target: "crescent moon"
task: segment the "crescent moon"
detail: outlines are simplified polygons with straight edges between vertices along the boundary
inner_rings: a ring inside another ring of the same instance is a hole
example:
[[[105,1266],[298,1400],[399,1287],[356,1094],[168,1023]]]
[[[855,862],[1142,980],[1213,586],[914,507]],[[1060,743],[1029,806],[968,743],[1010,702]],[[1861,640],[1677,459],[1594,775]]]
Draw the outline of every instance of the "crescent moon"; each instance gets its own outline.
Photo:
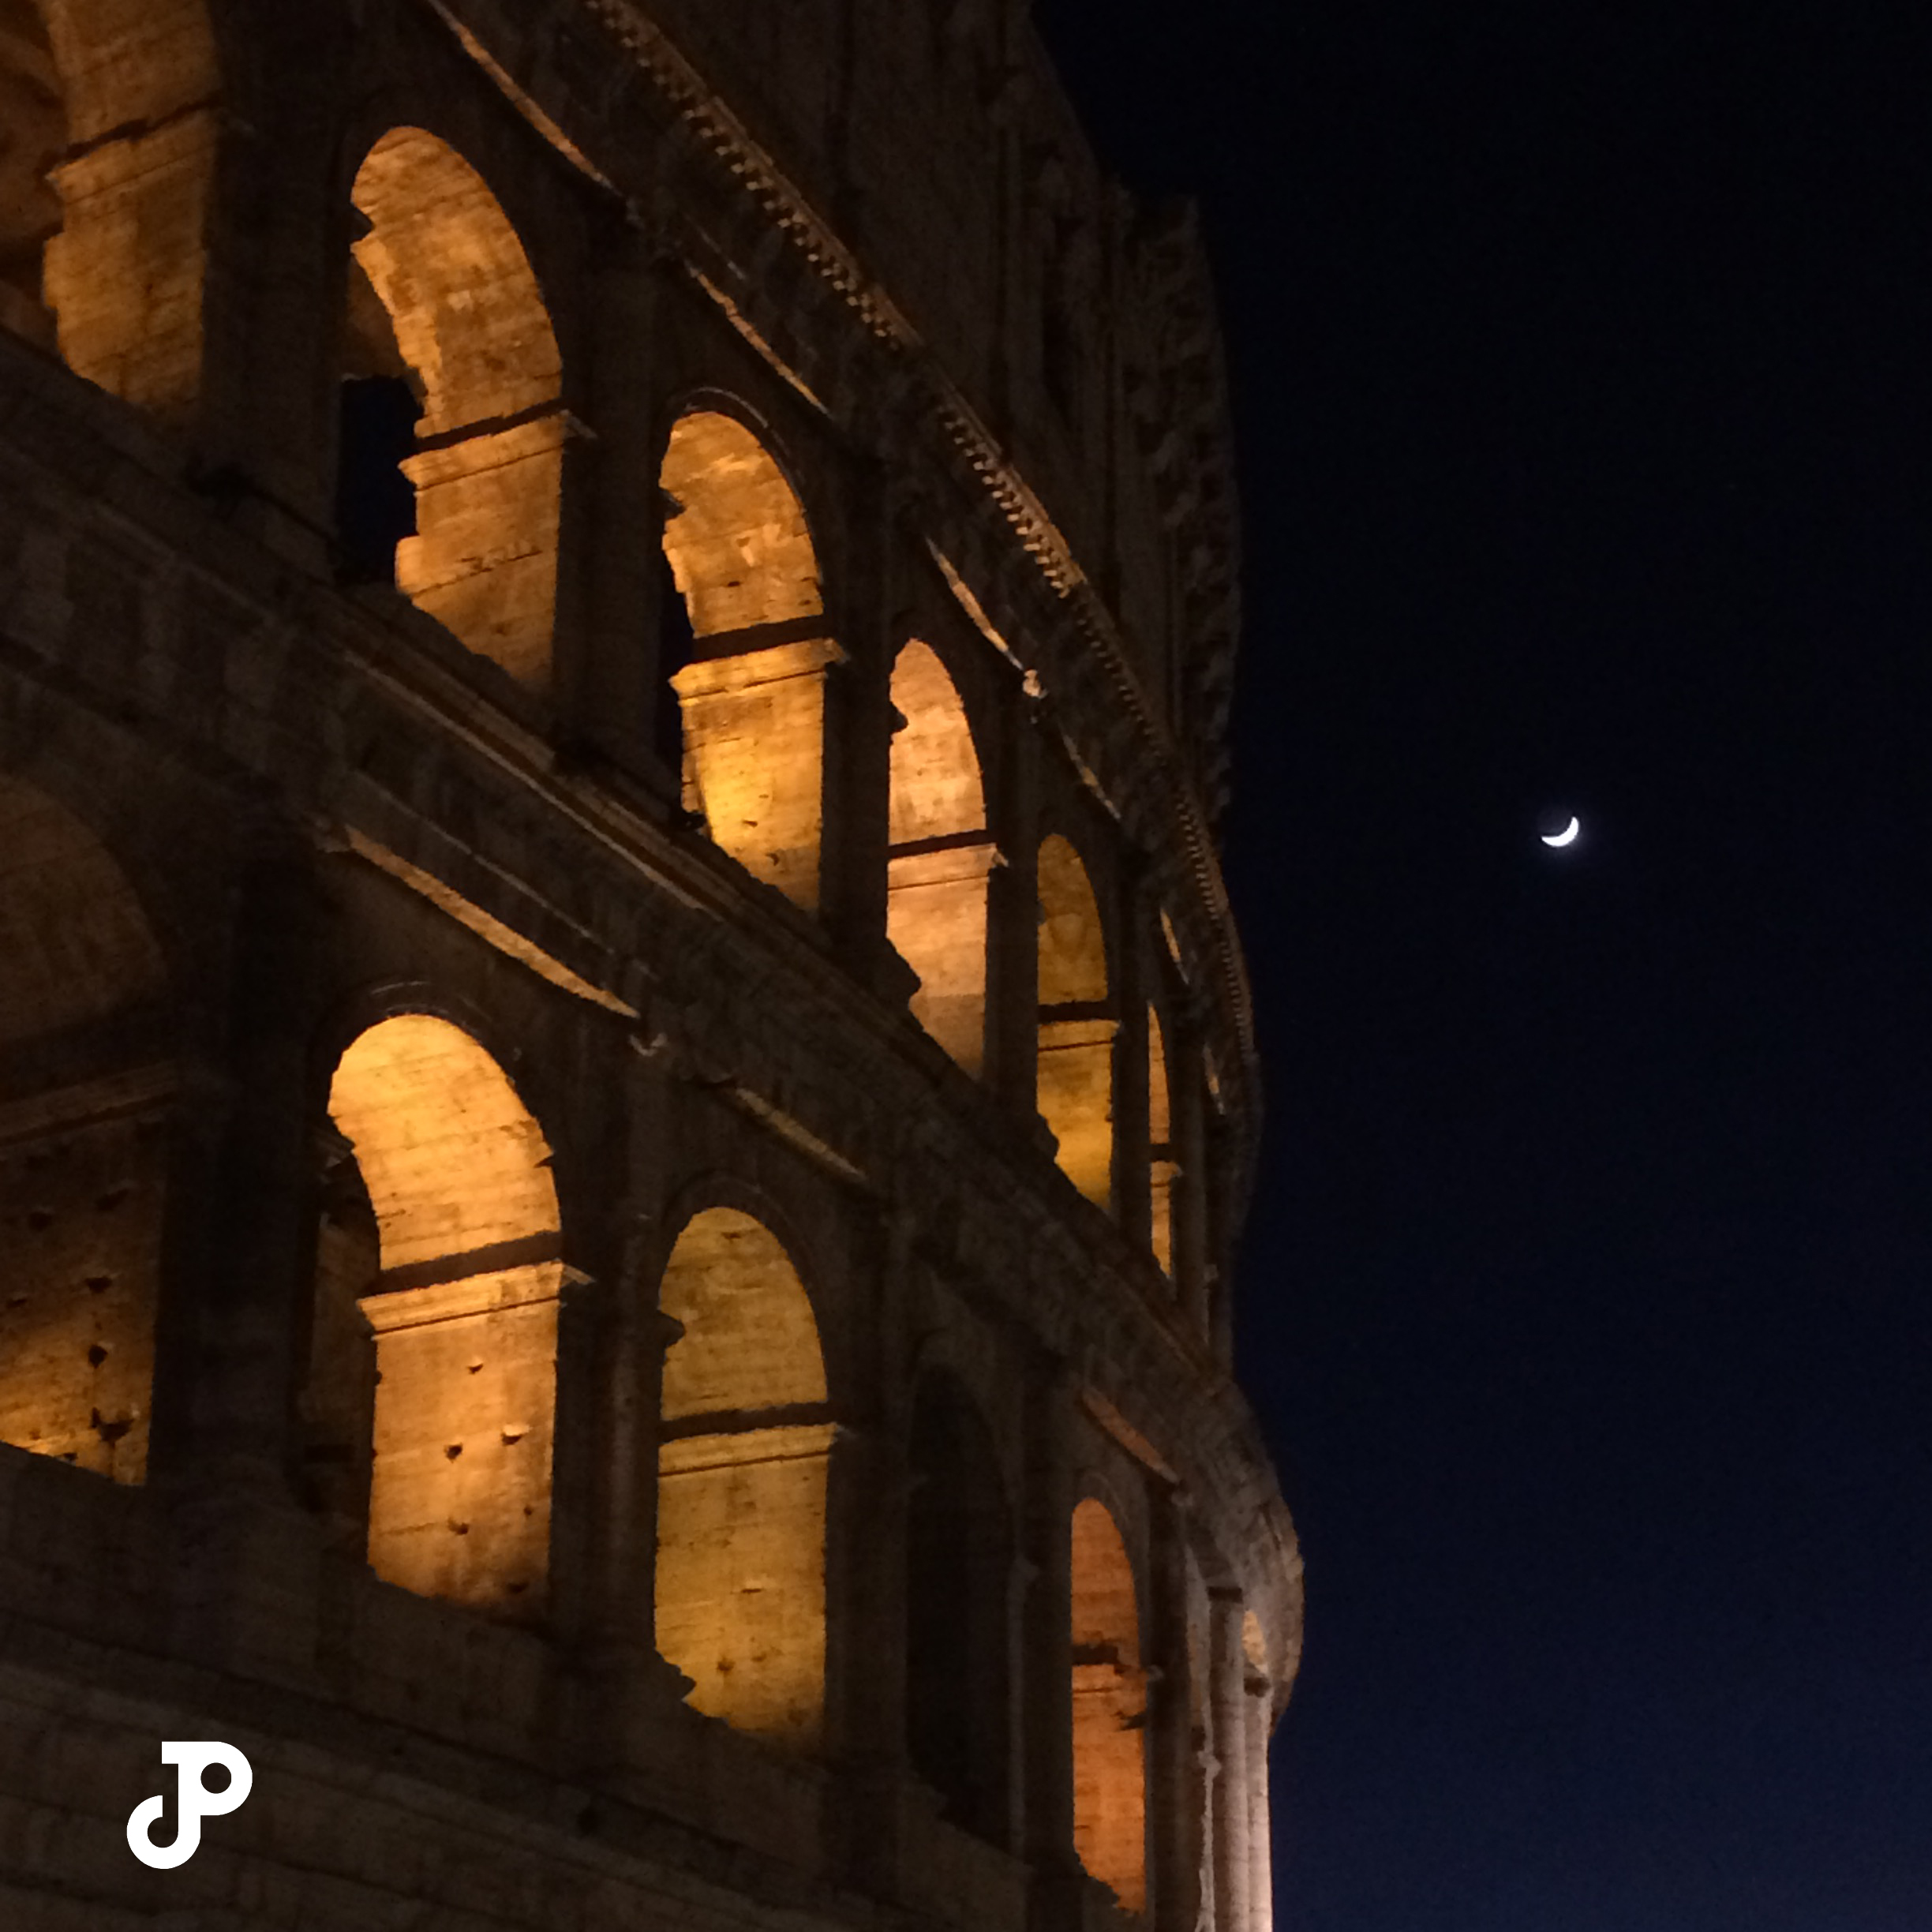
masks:
[[[1573,814],[1566,828],[1559,833],[1553,835],[1541,835],[1541,842],[1551,848],[1562,848],[1569,846],[1575,841],[1580,831],[1580,821]]]

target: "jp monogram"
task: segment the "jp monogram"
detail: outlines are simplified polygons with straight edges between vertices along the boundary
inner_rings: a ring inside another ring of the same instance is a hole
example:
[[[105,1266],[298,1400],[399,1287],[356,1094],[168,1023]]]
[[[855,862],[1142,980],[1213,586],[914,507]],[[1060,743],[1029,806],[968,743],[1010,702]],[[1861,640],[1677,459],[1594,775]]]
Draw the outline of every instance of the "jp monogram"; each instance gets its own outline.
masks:
[[[177,1767],[176,1834],[172,1844],[158,1847],[148,1835],[165,1809],[165,1798],[159,1795],[144,1800],[131,1812],[127,1825],[128,1842],[135,1856],[149,1867],[166,1870],[183,1865],[200,1847],[202,1819],[234,1812],[247,1799],[252,1788],[253,1774],[251,1763],[239,1749],[222,1742],[163,1741],[161,1748],[162,1762]],[[209,1792],[204,1780],[205,1771],[215,1764],[224,1766],[230,1774],[230,1783],[219,1792]]]

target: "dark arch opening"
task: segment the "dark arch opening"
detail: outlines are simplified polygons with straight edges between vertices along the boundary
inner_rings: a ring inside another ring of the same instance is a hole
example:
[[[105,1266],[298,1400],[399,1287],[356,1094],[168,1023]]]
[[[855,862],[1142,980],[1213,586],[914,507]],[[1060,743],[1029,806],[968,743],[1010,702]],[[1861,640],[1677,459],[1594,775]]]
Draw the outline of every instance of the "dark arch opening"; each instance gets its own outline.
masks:
[[[908,1453],[912,1479],[907,1533],[906,1717],[908,1754],[915,1772],[942,1796],[948,1820],[996,1844],[1008,1844],[1011,1833],[1011,1640],[1009,1600],[1013,1534],[992,1439],[975,1406],[951,1374],[935,1371],[923,1381],[916,1398]]]

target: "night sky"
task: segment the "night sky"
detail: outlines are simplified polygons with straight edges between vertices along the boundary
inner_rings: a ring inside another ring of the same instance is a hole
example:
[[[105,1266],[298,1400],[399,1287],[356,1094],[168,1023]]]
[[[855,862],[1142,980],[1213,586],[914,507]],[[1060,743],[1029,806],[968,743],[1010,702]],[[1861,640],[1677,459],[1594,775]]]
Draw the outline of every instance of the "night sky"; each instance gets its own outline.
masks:
[[[1274,1755],[1280,1932],[1926,1932],[1932,1915],[1932,16],[1900,6],[1479,4],[1479,0],[1038,0],[1040,23],[1103,157],[1135,189],[1199,197],[1222,288],[1243,470],[1248,595],[1227,863],[1253,971],[1270,1113],[1260,1192],[1241,1256],[1242,1372],[1275,1447],[1309,1564],[1307,1655]],[[1537,843],[1575,811],[1584,833],[1567,853]]]

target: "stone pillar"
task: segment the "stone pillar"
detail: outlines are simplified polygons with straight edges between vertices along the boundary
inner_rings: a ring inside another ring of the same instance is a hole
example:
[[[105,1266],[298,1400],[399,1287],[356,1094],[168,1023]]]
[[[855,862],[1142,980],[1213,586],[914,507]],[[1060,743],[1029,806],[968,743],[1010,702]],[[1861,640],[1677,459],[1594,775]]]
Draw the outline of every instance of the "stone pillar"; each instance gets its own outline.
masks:
[[[995,756],[982,760],[994,776],[987,802],[990,829],[1006,863],[993,871],[987,882],[987,1081],[993,1091],[1035,1134],[1037,1088],[1039,913],[1037,864],[1039,841],[1039,747],[1034,703],[1015,683],[1001,709]]]
[[[1177,1299],[1204,1346],[1211,1342],[1212,1329],[1208,1289],[1208,1260],[1204,1235],[1204,1095],[1200,1056],[1194,1030],[1177,1014],[1170,1032],[1168,1069],[1171,1144],[1177,1173],[1169,1196],[1172,1225],[1173,1279]]]
[[[902,1896],[903,1814],[909,1799],[906,1713],[906,1481],[903,1466],[911,1387],[906,1334],[908,1274],[916,1222],[900,1208],[868,1232],[874,1290],[854,1412],[834,1449],[827,1539],[827,1750],[844,1770],[856,1796],[852,1809],[827,1807],[828,1860],[855,1885],[876,1896]]]
[[[325,1533],[321,1522],[299,1504],[294,1486],[302,1448],[296,1398],[311,1316],[319,1189],[312,1129],[320,1102],[312,1089],[311,1051],[324,996],[324,912],[311,852],[290,843],[245,860],[234,889],[227,970],[199,1058],[191,1056],[170,1181],[163,1243],[152,1479],[171,1500],[178,1556],[178,1638],[194,1654],[248,1673],[299,1676],[313,1653],[316,1566]]]
[[[660,1213],[672,1124],[662,1049],[650,1060],[635,1050],[624,1055],[620,1173],[608,1176],[616,1201],[603,1234],[608,1280],[586,1299],[576,1343],[560,1354],[560,1398],[567,1386],[586,1398],[583,1451],[586,1499],[581,1597],[573,1623],[580,1709],[571,1728],[591,1773],[652,1769],[650,1713],[677,1703],[692,1687],[656,1649],[655,1609],[659,1430],[665,1357],[683,1329],[658,1308],[659,1273],[668,1254]]]
[[[659,766],[651,754],[657,707],[677,702],[656,668],[659,573],[667,568],[657,541],[660,430],[650,380],[655,368],[651,355],[662,273],[648,260],[643,236],[613,221],[601,236],[590,287],[590,375],[586,405],[597,438],[573,447],[567,462],[564,526],[560,535],[558,701],[567,740],[649,784]]]
[[[1025,1481],[1022,1525],[1024,1595],[1020,1650],[1024,1844],[1034,1879],[1029,1921],[1036,1929],[1077,1923],[1086,1883],[1074,1847],[1074,1780],[1072,1694],[1072,1377],[1063,1362],[1040,1353],[1028,1365]]]
[[[1271,1686],[1264,1672],[1251,1669],[1243,1681],[1246,1707],[1246,1786],[1249,1805],[1249,1904],[1251,1932],[1272,1932],[1271,1893],[1271,1855],[1267,1750],[1271,1720]]]
[[[1114,895],[1114,924],[1117,936],[1114,999],[1119,1016],[1112,1072],[1114,1163],[1112,1194],[1115,1215],[1128,1238],[1140,1247],[1151,1249],[1152,1239],[1149,1121],[1148,988],[1151,983],[1146,912],[1140,891],[1125,883]]]
[[[823,746],[822,917],[855,974],[889,999],[903,1002],[912,991],[912,976],[887,943],[893,611],[900,600],[894,561],[900,550],[895,496],[874,462],[849,457],[839,468],[841,516],[834,557],[824,585],[844,657],[827,681]]]
[[[1151,1685],[1148,1733],[1152,1828],[1150,1844],[1152,1932],[1197,1932],[1203,1903],[1200,1883],[1205,1839],[1204,1824],[1208,1798],[1194,1723],[1193,1661],[1189,1640],[1189,1580],[1185,1524],[1178,1498],[1170,1488],[1158,1485],[1150,1492],[1151,1539],[1149,1657],[1156,1673]]]
[[[1243,1644],[1244,1607],[1239,1589],[1219,1587],[1211,1589],[1211,1711],[1215,1768],[1210,1805],[1215,1932],[1252,1932],[1252,1860],[1251,1843],[1250,1765],[1246,1661]]]

